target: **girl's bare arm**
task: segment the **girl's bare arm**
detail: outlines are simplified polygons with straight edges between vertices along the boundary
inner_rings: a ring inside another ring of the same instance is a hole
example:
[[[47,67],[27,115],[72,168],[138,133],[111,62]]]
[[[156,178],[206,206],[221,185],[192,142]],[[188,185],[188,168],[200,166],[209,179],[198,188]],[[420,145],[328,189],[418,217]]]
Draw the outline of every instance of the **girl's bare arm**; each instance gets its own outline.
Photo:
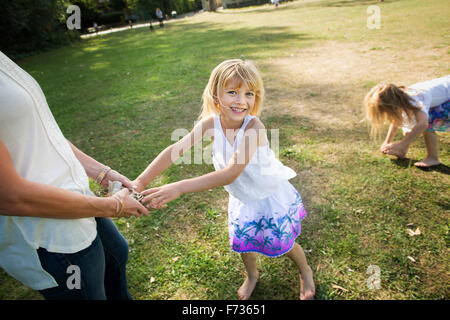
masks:
[[[424,112],[420,110],[419,110],[415,112],[416,122],[416,124],[412,129],[400,142],[406,146],[408,146],[421,134],[427,129],[428,125],[428,115]]]
[[[193,145],[202,140],[206,136],[211,134],[211,131],[214,127],[214,117],[208,117],[208,118],[201,120],[192,130],[189,134],[185,136],[177,142],[171,145],[161,152],[148,166],[134,181],[133,183],[136,187],[137,191],[141,191],[157,176],[165,170],[187,151],[191,149]]]
[[[387,135],[383,144],[383,145],[391,143],[395,136],[398,130],[398,126],[397,126],[392,123],[391,123],[389,127]]]
[[[265,129],[263,125],[259,120],[255,119],[248,126],[240,144],[233,157],[225,168],[220,170],[209,173],[196,178],[188,179],[177,182],[160,187],[147,190],[141,193],[146,196],[141,202],[150,202],[154,205],[161,206],[177,198],[182,194],[202,191],[230,184],[240,175],[250,161],[258,146],[265,145],[267,142],[265,138]]]

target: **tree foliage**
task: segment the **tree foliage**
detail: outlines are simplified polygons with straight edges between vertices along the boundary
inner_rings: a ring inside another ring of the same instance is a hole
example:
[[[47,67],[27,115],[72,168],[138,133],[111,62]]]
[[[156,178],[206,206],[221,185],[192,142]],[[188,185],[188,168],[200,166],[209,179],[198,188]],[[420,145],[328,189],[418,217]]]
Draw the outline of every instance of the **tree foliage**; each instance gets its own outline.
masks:
[[[156,8],[160,8],[164,13],[170,15],[171,11],[175,11],[179,14],[200,10],[202,7],[201,0],[127,0],[128,7],[134,12],[143,20],[147,20],[151,17],[156,18],[155,14]]]
[[[67,15],[65,11],[70,4],[68,0],[15,0],[3,2],[0,12],[0,31],[2,35],[0,38],[0,47],[3,52],[14,58],[33,51],[38,51],[59,46],[67,43],[79,37],[78,31],[68,31],[66,25],[66,17]]]
[[[0,49],[11,57],[18,57],[31,52],[44,50],[67,44],[71,41],[79,38],[79,31],[69,31],[66,26],[67,15],[66,11],[69,5],[73,4],[79,6],[81,10],[81,25],[83,31],[92,26],[94,21],[100,24],[114,24],[124,20],[121,16],[133,13],[141,22],[155,17],[155,10],[159,7],[164,13],[169,15],[174,10],[179,14],[201,9],[201,0],[110,0],[99,4],[91,0],[16,0],[12,1],[3,1],[0,13]]]

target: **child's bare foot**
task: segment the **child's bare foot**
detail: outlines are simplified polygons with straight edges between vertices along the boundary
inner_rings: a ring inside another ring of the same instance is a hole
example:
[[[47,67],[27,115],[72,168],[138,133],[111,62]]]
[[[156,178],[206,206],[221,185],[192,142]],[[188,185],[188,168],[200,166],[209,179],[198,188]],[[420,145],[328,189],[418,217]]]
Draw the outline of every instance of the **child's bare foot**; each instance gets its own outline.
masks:
[[[237,292],[239,300],[248,300],[250,297],[255,287],[259,277],[259,276],[258,272],[256,275],[252,276],[247,276],[244,282]]]
[[[313,273],[310,267],[309,266],[307,271],[302,273],[301,275],[300,288],[300,300],[310,300],[314,297],[315,293],[315,287],[313,277]]]
[[[413,164],[417,167],[423,168],[427,168],[441,164],[439,163],[441,162],[437,159],[433,158],[428,158],[428,157],[424,159],[424,160],[416,162]]]
[[[398,143],[393,143],[385,145],[382,148],[382,152],[386,154],[392,155],[397,157],[401,159],[404,158],[407,152],[408,148],[404,148],[402,144]]]

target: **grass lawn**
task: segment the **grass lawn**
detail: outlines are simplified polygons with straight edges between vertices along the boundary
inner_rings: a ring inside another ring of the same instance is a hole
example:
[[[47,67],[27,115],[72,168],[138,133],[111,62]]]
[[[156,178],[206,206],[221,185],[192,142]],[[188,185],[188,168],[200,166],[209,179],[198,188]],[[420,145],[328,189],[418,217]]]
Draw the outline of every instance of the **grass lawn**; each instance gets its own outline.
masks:
[[[302,235],[296,240],[305,250],[316,281],[316,299],[449,299],[449,291],[450,135],[439,133],[441,165],[429,171],[414,168],[412,161],[425,157],[425,146],[421,138],[411,146],[407,160],[397,161],[378,152],[380,142],[370,140],[367,125],[362,121],[361,102],[368,90],[380,81],[406,85],[449,74],[450,10],[447,0],[350,1],[340,0],[313,1],[305,0],[275,7],[265,6],[200,14],[168,24],[152,33],[146,28],[119,32],[84,40],[77,44],[23,59],[17,63],[35,77],[43,89],[53,113],[65,136],[82,150],[133,180],[156,155],[172,142],[171,133],[178,128],[192,129],[200,111],[201,95],[212,69],[224,59],[243,57],[254,60],[262,71],[267,93],[261,118],[268,129],[280,129],[279,159],[299,174],[291,182],[301,193],[308,215],[302,225]],[[227,222],[227,192],[222,188],[184,196],[141,219],[115,220],[130,246],[128,269],[129,289],[134,299],[235,299],[237,290],[244,279],[245,271],[239,255],[229,249]],[[299,276],[293,263],[287,258],[274,259],[259,257],[260,280],[251,298],[258,299],[297,299],[299,294]],[[172,166],[150,185],[155,186],[196,176],[212,171],[212,165],[185,164]],[[25,287],[0,271],[0,299],[41,299],[39,294]],[[381,10],[381,29],[366,28],[367,6],[377,4]],[[379,266],[381,289],[368,289],[369,265]],[[409,236],[407,228],[421,231],[421,235]]]

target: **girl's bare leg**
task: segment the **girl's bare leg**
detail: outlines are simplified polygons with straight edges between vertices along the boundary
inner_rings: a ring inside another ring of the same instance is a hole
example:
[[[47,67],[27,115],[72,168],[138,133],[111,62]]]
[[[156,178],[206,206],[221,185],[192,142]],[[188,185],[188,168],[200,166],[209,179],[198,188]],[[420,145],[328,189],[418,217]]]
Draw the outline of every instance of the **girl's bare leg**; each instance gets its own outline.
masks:
[[[241,253],[241,257],[244,263],[247,272],[247,276],[244,282],[237,292],[239,300],[248,300],[250,297],[256,285],[257,281],[259,277],[259,271],[258,273],[256,262],[257,254],[253,252],[247,253]]]
[[[315,294],[315,287],[313,278],[313,274],[312,270],[307,263],[306,257],[302,248],[298,243],[295,243],[293,247],[286,255],[297,265],[300,275],[300,300],[309,300],[313,298]]]
[[[429,167],[441,164],[438,155],[439,150],[438,143],[438,139],[439,139],[437,135],[434,131],[424,131],[424,133],[423,134],[427,150],[427,157],[423,160],[415,163],[414,165],[418,167]]]

